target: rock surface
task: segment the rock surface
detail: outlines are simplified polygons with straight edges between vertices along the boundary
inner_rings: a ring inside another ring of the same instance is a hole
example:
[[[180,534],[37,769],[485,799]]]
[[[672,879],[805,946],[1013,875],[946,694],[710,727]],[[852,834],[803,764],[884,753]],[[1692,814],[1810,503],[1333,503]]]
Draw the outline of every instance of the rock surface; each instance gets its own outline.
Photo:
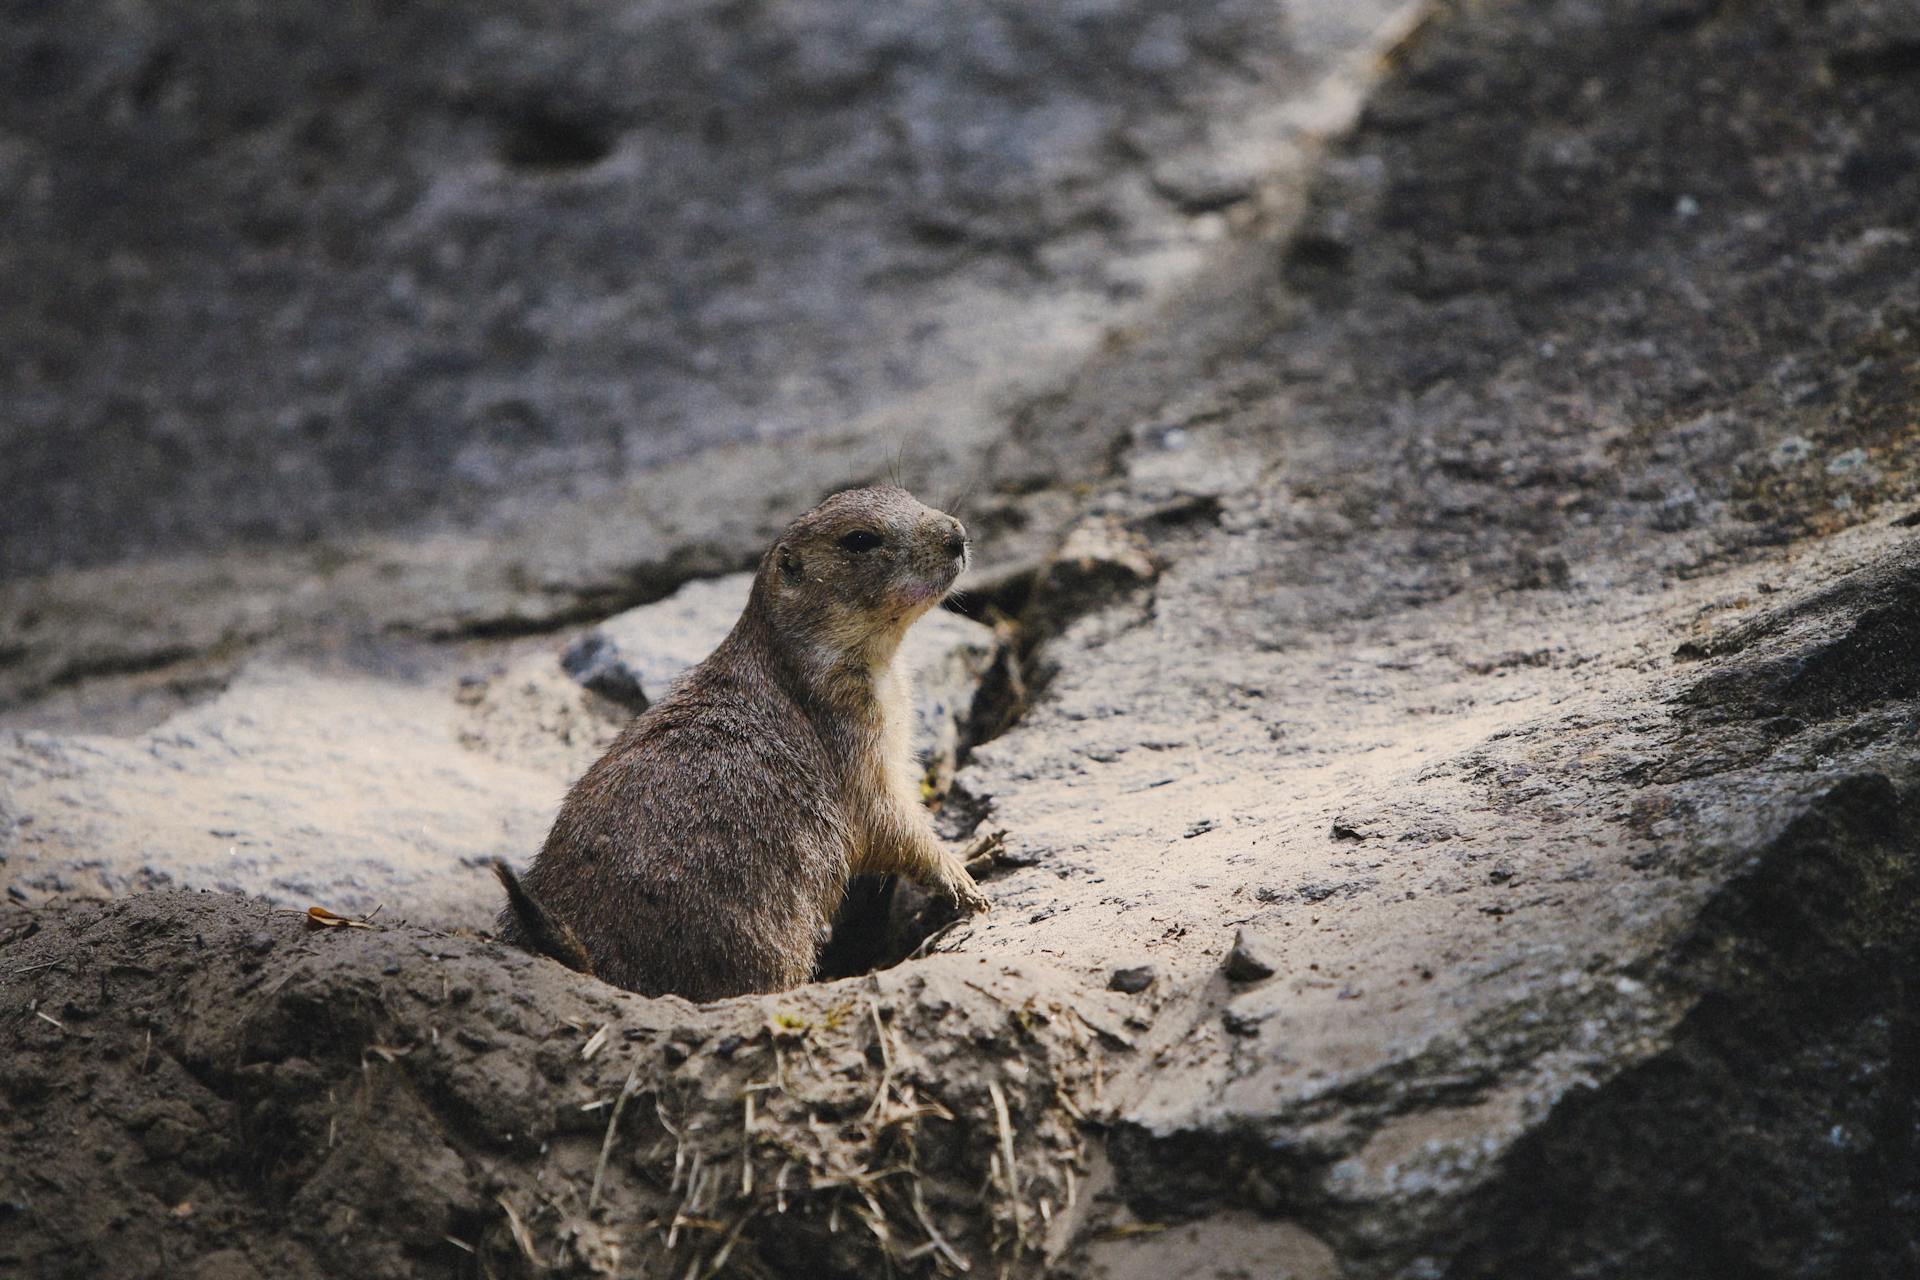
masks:
[[[16,495],[0,519],[0,557],[18,570],[249,537],[304,540],[431,509],[476,516],[507,495],[552,499],[712,444],[845,425],[921,392],[962,400],[983,377],[1010,393],[1054,358],[1083,352],[1194,258],[1198,218],[1249,202],[1284,139],[1256,127],[1290,89],[1389,12],[1381,1],[1346,6],[1302,30],[1251,0],[1075,4],[1018,12],[983,3],[805,3],[543,4],[495,0],[456,13],[363,5],[285,7],[263,22],[250,4],[220,0],[167,16],[101,3],[12,12],[4,28],[7,221],[0,335],[14,365],[1,404]]]
[[[1013,418],[984,463],[997,485],[971,523],[1006,548],[1056,550],[986,592],[1009,640],[983,686],[943,820],[952,837],[1004,828],[1005,846],[983,884],[995,904],[889,971],[711,1007],[634,999],[529,958],[413,925],[316,932],[254,900],[172,893],[16,912],[0,925],[0,1014],[10,1036],[0,1260],[33,1272],[171,1273],[193,1257],[280,1274],[349,1269],[633,1274],[714,1264],[761,1272],[1126,1276],[1489,1277],[1908,1276],[1917,1273],[1920,922],[1920,271],[1916,29],[1889,5],[1555,3],[1440,5],[1401,46],[1290,222],[1222,244],[1185,293]],[[487,764],[564,776],[565,733],[511,707],[511,682],[473,694]],[[1233,985],[1221,969],[1241,929],[1266,940],[1272,977]],[[1108,991],[1118,971],[1152,972],[1140,992]],[[544,677],[579,699],[548,647]]]
[[[0,444],[10,498],[0,509],[0,707],[102,673],[149,669],[317,628],[505,633],[562,625],[660,597],[688,578],[747,567],[783,519],[824,492],[895,470],[932,499],[966,492],[1004,418],[1189,282],[1221,240],[1257,222],[1351,105],[1356,63],[1404,0],[1276,7],[1266,0],[1098,0],[1024,11],[983,3],[541,3],[495,0],[453,12],[368,5],[284,4],[269,22],[238,0],[161,13],[103,3],[12,10],[0,20],[0,284]]]

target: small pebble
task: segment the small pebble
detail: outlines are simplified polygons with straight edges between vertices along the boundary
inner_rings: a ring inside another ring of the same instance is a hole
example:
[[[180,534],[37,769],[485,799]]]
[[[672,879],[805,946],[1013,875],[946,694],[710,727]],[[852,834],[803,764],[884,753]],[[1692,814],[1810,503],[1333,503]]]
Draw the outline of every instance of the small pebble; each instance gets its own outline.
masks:
[[[1228,1033],[1237,1036],[1248,1037],[1257,1035],[1261,1018],[1241,1013],[1229,1008],[1223,1015],[1223,1026]]]
[[[1781,440],[1770,453],[1770,462],[1777,469],[1795,465],[1806,460],[1814,451],[1813,443],[1803,436],[1793,435]]]
[[[1868,465],[1869,456],[1864,448],[1853,448],[1840,453],[1831,458],[1826,465],[1825,470],[1829,475],[1842,475],[1862,469]]]
[[[1257,981],[1273,976],[1277,967],[1269,942],[1264,938],[1243,928],[1237,931],[1233,946],[1226,959],[1224,966],[1225,975],[1231,982],[1244,983]]]

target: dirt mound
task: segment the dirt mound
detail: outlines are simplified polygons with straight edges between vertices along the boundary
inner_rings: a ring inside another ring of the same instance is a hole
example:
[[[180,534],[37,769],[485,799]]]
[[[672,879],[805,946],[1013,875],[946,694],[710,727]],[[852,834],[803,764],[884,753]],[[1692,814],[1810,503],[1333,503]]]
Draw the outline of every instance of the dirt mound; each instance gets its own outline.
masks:
[[[1098,1184],[1078,1125],[1104,1102],[1095,1024],[1120,1018],[1103,1000],[1070,999],[1043,975],[970,957],[943,956],[878,976],[697,1009],[675,999],[644,1001],[496,944],[409,927],[314,928],[302,913],[235,896],[168,892],[8,919],[4,936],[7,1063],[0,1257],[11,1274],[220,1277],[361,1274],[695,1274],[726,1261],[735,1273],[855,1275],[893,1264],[982,1270],[1055,1250],[1096,1208]]]

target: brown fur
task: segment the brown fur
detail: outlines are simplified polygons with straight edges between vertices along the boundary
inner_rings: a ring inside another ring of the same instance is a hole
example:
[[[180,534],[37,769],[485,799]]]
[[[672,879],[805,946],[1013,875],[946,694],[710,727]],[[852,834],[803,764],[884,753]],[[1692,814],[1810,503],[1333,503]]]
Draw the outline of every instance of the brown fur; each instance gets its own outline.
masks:
[[[838,493],[790,525],[761,560],[747,608],[715,652],[628,727],[570,791],[542,850],[526,874],[520,907],[512,896],[499,924],[502,938],[580,967],[567,947],[544,941],[569,932],[597,977],[631,990],[703,1000],[789,988],[809,979],[817,950],[852,873],[898,873],[923,882],[969,910],[987,905],[957,857],[939,843],[919,798],[908,738],[910,715],[907,682],[892,660],[907,627],[940,600],[965,562],[964,527],[895,487]],[[844,538],[877,535],[880,545],[856,550]]]

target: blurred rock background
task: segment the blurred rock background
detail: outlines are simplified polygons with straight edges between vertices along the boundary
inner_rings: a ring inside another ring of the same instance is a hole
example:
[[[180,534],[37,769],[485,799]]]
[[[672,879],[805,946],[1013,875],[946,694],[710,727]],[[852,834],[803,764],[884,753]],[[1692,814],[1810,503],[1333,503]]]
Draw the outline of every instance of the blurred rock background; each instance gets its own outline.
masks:
[[[502,513],[615,493],[648,467],[720,444],[827,433],[871,435],[875,462],[942,429],[965,430],[1038,389],[1180,280],[1293,142],[1275,116],[1392,12],[1377,0],[1295,15],[1271,2],[855,5],[825,2],[264,5],[217,0],[185,9],[111,3],[13,7],[4,19],[0,338],[10,499],[0,517],[0,559],[14,575],[138,554],[324,540],[365,529],[498,526]]]
[[[1338,124],[1392,3],[1286,6],[1255,0],[1047,5],[755,3],[260,6],[220,1],[183,10],[113,3],[12,7],[1,19],[0,435],[9,497],[0,511],[0,698],[293,632],[330,628],[522,631],[655,598],[694,574],[746,566],[771,529],[833,487],[895,473],[940,500],[979,488],[1005,422],[1192,279],[1217,247],[1292,197],[1314,136]]]

